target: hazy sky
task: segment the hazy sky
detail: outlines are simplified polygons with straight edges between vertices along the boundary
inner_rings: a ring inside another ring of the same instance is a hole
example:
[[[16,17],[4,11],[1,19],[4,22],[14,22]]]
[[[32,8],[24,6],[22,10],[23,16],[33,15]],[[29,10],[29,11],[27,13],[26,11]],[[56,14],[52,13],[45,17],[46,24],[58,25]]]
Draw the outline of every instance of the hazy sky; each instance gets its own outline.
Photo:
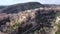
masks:
[[[14,4],[19,3],[31,2],[39,2],[43,4],[60,4],[60,0],[0,0],[0,5],[10,5]]]

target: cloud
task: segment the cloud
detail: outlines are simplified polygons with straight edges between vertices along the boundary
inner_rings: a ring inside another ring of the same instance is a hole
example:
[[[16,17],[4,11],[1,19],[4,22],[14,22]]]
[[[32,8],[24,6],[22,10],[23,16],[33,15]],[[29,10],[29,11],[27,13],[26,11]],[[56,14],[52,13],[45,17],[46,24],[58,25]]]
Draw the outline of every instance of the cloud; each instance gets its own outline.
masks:
[[[60,4],[60,0],[37,0],[40,2],[44,4]]]

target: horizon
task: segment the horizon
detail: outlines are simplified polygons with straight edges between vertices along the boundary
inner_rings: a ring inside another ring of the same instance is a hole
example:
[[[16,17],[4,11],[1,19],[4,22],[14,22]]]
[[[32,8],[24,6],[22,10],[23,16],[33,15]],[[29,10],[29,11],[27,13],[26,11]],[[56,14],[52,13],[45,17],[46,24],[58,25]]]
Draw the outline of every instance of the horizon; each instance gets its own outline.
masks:
[[[15,4],[22,3],[33,2],[38,2],[42,4],[53,4],[60,5],[60,0],[47,0],[49,1],[45,0],[0,0],[0,7],[2,4],[2,6],[6,5],[6,6]]]

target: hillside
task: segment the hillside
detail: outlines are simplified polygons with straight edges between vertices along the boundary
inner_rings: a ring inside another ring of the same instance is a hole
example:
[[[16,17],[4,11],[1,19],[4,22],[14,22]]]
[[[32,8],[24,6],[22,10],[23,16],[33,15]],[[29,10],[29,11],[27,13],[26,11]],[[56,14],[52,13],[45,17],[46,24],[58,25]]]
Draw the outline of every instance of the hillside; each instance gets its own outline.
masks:
[[[28,2],[28,3],[15,4],[15,5],[11,5],[11,6],[6,7],[5,8],[0,10],[0,32],[1,34],[59,34],[60,31],[59,30],[60,30],[60,24],[59,21],[60,21],[60,9],[57,9],[56,5],[55,7],[51,7],[51,6],[50,7],[48,5],[46,6],[46,5],[44,5],[37,2]],[[53,8],[55,8],[54,10]],[[48,6],[48,7],[47,6]],[[42,8],[41,7],[42,7]],[[48,7],[49,7],[49,8]]]
[[[4,9],[0,11],[2,13],[19,13],[17,12],[28,10],[37,8],[41,7],[45,7],[43,5],[37,2],[27,2],[29,3],[24,3],[12,5],[7,7]]]

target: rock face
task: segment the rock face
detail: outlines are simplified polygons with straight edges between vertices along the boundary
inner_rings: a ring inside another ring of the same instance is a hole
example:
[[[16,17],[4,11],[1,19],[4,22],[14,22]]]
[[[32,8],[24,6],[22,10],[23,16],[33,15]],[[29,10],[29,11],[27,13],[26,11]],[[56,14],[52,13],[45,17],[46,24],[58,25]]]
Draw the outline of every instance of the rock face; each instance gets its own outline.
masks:
[[[8,7],[6,7],[6,9],[3,9],[0,11],[2,13],[0,14],[0,31],[2,34],[55,34],[56,31],[58,31],[58,28],[57,25],[58,25],[58,22],[57,21],[59,21],[59,19],[58,18],[60,18],[58,16],[55,16],[59,14],[59,11],[56,10],[54,10],[51,8],[51,10],[50,9],[46,9],[46,8],[42,9],[39,7],[44,6],[40,4],[35,2],[31,2],[31,3],[25,3],[25,4],[21,4],[19,5],[18,3],[17,5],[8,6]],[[32,8],[33,6],[34,8]],[[25,8],[25,7],[27,7]],[[22,7],[21,6],[22,6]],[[31,7],[30,7],[31,6]],[[21,9],[21,10],[20,9]],[[29,9],[29,10],[28,10]],[[17,10],[17,11],[16,10]],[[11,12],[10,12],[11,11]],[[16,12],[15,11],[16,11]],[[57,17],[57,18],[56,18]],[[57,23],[56,23],[57,22]]]

